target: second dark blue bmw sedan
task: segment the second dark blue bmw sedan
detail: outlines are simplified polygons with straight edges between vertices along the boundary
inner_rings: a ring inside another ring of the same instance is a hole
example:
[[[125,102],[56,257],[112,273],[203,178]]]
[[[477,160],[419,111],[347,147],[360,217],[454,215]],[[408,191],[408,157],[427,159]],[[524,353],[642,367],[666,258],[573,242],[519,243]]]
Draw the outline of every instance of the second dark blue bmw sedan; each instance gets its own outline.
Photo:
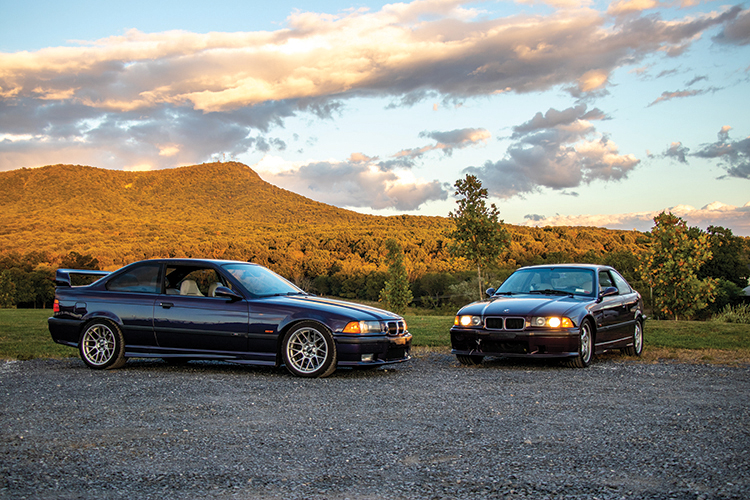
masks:
[[[451,332],[452,351],[463,365],[479,364],[487,356],[509,357],[564,358],[574,367],[588,367],[595,354],[614,349],[620,349],[631,355],[640,356],[643,349],[645,315],[642,298],[615,269],[608,266],[577,264],[527,266],[517,270],[497,289],[488,289],[489,299],[467,305],[458,311]]]
[[[57,270],[53,317],[48,320],[50,333],[55,342],[77,348],[84,362],[93,369],[115,368],[123,365],[129,357],[159,357],[169,361],[209,359],[248,364],[284,366],[294,375],[305,377],[324,377],[333,373],[338,366],[373,367],[410,360],[411,336],[402,317],[384,310],[310,295],[280,276],[259,265],[245,262],[190,259],[158,259],[136,262],[111,273],[70,270]],[[88,286],[71,286],[71,274],[98,274],[104,276]]]

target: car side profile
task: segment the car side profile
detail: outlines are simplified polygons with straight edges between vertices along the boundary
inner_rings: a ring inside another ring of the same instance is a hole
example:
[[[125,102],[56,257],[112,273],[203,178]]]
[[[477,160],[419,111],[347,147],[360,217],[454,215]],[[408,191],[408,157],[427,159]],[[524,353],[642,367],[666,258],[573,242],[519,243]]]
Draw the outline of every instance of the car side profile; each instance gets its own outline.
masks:
[[[561,264],[524,267],[516,271],[497,289],[488,289],[488,299],[472,303],[459,309],[450,332],[452,352],[463,365],[480,364],[485,356],[508,357],[557,358],[566,359],[571,367],[588,367],[595,354],[618,348],[630,355],[640,356],[643,350],[645,317],[642,298],[614,268],[608,266],[580,264]]]
[[[324,377],[333,373],[337,367],[373,367],[410,360],[411,336],[402,317],[385,310],[311,295],[263,266],[245,262],[196,259],[155,259],[133,263],[111,273],[62,269],[57,271],[53,316],[47,321],[54,342],[77,348],[84,362],[93,369],[120,368],[130,357],[161,358],[170,361],[205,359],[257,365],[285,366],[292,374],[303,377]],[[71,275],[91,274],[102,276],[89,286],[71,286]]]

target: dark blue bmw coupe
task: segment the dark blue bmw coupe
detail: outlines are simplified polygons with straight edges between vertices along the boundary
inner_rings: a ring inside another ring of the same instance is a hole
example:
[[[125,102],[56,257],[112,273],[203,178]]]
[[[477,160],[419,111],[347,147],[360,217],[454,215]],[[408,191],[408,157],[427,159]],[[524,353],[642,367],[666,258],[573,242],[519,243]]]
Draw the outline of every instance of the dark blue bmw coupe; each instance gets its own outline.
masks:
[[[479,364],[485,356],[511,357],[516,356],[543,358],[567,358],[569,365],[576,367],[588,367],[594,355],[612,349],[620,349],[631,355],[640,356],[643,349],[644,322],[646,318],[641,297],[614,268],[606,266],[577,264],[527,266],[516,271],[497,289],[488,289],[489,299],[469,304],[458,311],[451,332],[452,351],[463,365]]]
[[[158,259],[136,262],[111,273],[62,269],[57,271],[53,317],[48,320],[50,333],[55,342],[78,348],[83,361],[93,369],[119,368],[131,357],[158,357],[170,361],[206,359],[258,365],[284,366],[294,375],[305,377],[324,377],[333,373],[338,366],[373,367],[410,360],[411,336],[402,317],[384,310],[310,295],[280,276],[259,265],[245,262],[189,259]],[[88,286],[71,286],[71,277],[77,274],[96,274],[104,276]]]

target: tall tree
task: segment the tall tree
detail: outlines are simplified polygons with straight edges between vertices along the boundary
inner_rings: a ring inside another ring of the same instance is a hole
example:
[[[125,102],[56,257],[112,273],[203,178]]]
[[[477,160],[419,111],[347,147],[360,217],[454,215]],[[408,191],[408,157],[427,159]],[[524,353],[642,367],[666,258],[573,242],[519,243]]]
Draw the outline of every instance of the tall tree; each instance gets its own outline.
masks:
[[[747,287],[750,274],[748,249],[742,237],[734,236],[732,230],[719,226],[709,226],[707,230],[712,255],[712,259],[700,268],[698,275],[702,278],[708,277],[727,280],[742,288]]]
[[[453,242],[449,249],[452,255],[465,258],[477,268],[478,288],[480,301],[483,296],[482,284],[482,269],[495,262],[509,242],[508,234],[503,225],[503,221],[498,220],[499,212],[494,204],[487,205],[488,192],[477,177],[467,174],[465,178],[457,180],[455,184],[458,208],[448,214],[455,226],[453,230],[449,235]]]
[[[389,264],[388,273],[388,277],[380,294],[380,299],[388,309],[400,314],[404,313],[409,303],[413,300],[413,296],[409,286],[408,277],[404,263],[403,251],[399,244],[392,238],[386,241],[387,254],[386,258]]]
[[[652,287],[657,308],[662,314],[673,317],[676,321],[681,316],[690,317],[707,306],[713,299],[717,281],[712,278],[699,279],[698,274],[701,267],[712,257],[708,235],[703,232],[688,228],[684,220],[669,213],[663,212],[654,218],[655,225],[651,232],[651,243],[644,255],[639,269],[645,282]]]

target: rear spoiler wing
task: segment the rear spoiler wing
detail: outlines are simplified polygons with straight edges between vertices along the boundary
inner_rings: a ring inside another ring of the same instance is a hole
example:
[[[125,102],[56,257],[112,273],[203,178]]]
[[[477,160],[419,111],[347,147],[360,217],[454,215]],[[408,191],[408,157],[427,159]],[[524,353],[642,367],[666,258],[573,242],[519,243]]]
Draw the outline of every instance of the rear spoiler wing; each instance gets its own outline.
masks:
[[[59,287],[71,287],[71,275],[94,276],[103,277],[112,273],[108,271],[90,270],[62,269],[57,269],[55,277],[55,285]]]

